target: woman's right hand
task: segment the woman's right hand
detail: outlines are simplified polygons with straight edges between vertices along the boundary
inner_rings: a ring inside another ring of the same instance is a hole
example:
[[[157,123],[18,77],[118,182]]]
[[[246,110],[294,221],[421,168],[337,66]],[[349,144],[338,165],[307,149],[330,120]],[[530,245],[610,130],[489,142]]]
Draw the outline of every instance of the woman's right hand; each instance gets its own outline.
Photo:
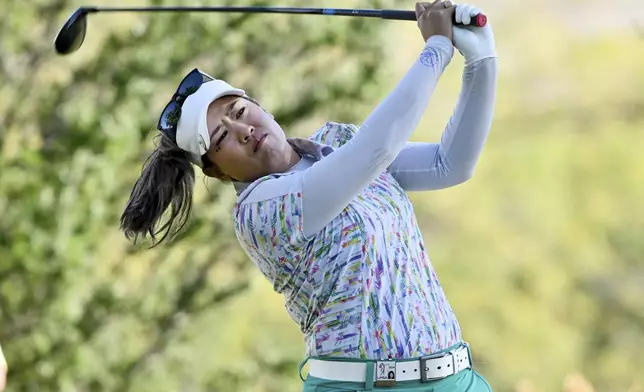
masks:
[[[425,42],[432,36],[437,35],[448,37],[452,42],[453,36],[453,19],[456,7],[449,1],[436,0],[433,2],[418,2],[415,9],[418,26]]]

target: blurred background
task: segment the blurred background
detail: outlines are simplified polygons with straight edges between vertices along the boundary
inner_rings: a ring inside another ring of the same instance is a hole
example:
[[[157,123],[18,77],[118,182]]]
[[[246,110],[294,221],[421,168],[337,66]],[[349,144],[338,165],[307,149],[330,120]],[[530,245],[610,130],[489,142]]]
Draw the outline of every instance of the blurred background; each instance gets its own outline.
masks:
[[[157,117],[184,74],[195,67],[244,88],[276,116],[290,135],[307,136],[328,120],[360,123],[396,84],[422,50],[422,39],[414,22],[332,17],[222,14],[91,15],[85,46],[70,57],[55,56],[52,43],[58,28],[80,3],[76,0],[3,0],[0,27],[0,340],[10,366],[8,392],[169,391],[298,392],[302,387],[296,370],[305,350],[299,328],[288,318],[282,300],[239,250],[232,228],[233,189],[198,176],[195,213],[187,231],[173,243],[149,251],[147,242],[133,247],[118,230],[118,220],[145,158],[152,149]],[[456,188],[412,195],[432,261],[474,352],[476,369],[488,378],[497,392],[644,392],[644,134],[644,1],[478,0],[493,24],[500,60],[499,90],[493,128],[474,178]],[[433,97],[414,140],[437,141],[458,97],[463,63],[457,52]],[[254,0],[211,3],[182,0],[162,0],[153,4],[414,8],[415,1],[284,1],[270,4]],[[94,0],[94,4],[140,5],[153,3]]]

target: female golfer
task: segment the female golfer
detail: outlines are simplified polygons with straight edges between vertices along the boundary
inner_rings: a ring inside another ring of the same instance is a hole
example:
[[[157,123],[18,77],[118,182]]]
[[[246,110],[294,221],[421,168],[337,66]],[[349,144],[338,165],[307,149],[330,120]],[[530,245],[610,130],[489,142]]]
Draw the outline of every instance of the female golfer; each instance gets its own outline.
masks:
[[[304,333],[309,370],[303,391],[389,390],[440,391],[491,391],[487,381],[472,368],[470,351],[429,259],[407,191],[438,190],[462,183],[472,176],[492,123],[497,73],[497,57],[491,25],[481,28],[467,26],[481,10],[469,5],[454,6],[448,1],[438,0],[432,3],[416,3],[416,13],[424,44],[415,62],[389,95],[371,112],[360,126],[328,122],[308,138],[287,138],[278,123],[243,91],[194,69],[183,81],[159,119],[160,143],[145,165],[120,221],[127,238],[151,236],[157,244],[183,227],[191,209],[195,165],[207,176],[231,183],[239,195],[233,212],[235,232],[243,250],[285,299],[286,309]],[[466,60],[461,95],[439,143],[407,142],[418,124],[443,71],[453,57],[455,46]],[[169,221],[160,225],[162,214],[170,207]],[[466,26],[452,26],[452,17]]]

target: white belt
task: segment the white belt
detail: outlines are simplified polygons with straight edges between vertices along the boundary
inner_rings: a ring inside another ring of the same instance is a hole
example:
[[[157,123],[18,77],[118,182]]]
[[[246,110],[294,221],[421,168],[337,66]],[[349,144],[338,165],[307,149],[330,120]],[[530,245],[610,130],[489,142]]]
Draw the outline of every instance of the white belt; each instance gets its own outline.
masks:
[[[394,386],[396,382],[411,381],[432,381],[444,378],[457,373],[472,366],[467,345],[463,345],[455,350],[414,360],[399,361],[395,360],[383,360],[375,362],[373,380],[376,386]],[[354,382],[365,383],[367,375],[367,363],[361,362],[337,361],[329,360],[309,359],[309,375],[318,378],[341,382]]]

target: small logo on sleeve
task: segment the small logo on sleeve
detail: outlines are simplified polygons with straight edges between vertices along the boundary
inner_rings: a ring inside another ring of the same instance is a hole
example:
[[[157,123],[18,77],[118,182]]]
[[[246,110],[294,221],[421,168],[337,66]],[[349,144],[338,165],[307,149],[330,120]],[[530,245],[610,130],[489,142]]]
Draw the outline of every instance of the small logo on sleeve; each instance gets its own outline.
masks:
[[[436,52],[433,48],[425,48],[422,52],[420,58],[421,63],[424,65],[428,67],[435,68],[438,62],[438,56]]]

